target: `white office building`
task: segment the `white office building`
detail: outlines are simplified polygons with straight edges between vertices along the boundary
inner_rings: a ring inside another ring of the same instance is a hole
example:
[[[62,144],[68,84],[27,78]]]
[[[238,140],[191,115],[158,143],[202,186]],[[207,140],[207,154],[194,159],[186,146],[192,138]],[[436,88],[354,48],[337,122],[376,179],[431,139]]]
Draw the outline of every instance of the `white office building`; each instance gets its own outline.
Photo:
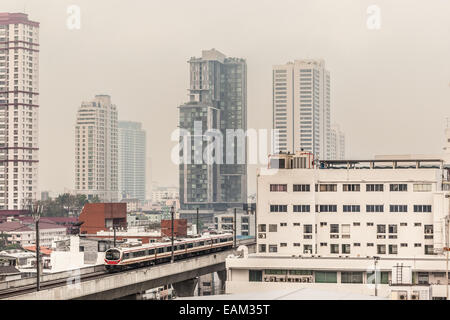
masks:
[[[334,123],[331,127],[330,134],[330,159],[333,160],[342,160],[346,158],[345,153],[345,135],[340,129],[339,125]]]
[[[28,15],[21,13],[0,13],[0,211],[17,210],[25,209],[30,200],[37,200],[38,176],[38,149],[39,71],[39,23],[28,19]]]
[[[247,214],[246,212],[242,212],[242,210],[237,210],[236,217],[236,225],[234,225],[234,220],[235,216],[234,213],[234,209],[230,208],[224,213],[219,214],[215,214],[214,219],[214,228],[219,232],[227,233],[228,232],[233,232],[234,227],[236,227],[236,234],[238,237],[243,236],[255,236],[255,214]]]
[[[274,139],[275,152],[280,151],[294,153],[301,150],[312,152],[320,159],[330,159],[330,74],[325,68],[325,62],[321,60],[296,60],[286,64],[273,66],[273,128],[279,130]]]
[[[301,287],[374,295],[396,299],[441,299],[446,297],[446,261],[443,249],[448,246],[448,228],[450,185],[450,168],[442,159],[347,160],[330,160],[312,164],[312,154],[299,152],[295,155],[282,154],[270,157],[270,168],[257,172],[257,220],[258,226],[257,253],[241,259],[227,259],[227,293],[251,292]]]
[[[137,122],[125,121],[118,121],[119,137],[119,162],[118,166],[119,170],[119,191],[122,199],[126,198],[139,199],[141,202],[145,200],[146,180],[146,133],[142,128],[142,124]]]
[[[101,201],[110,202],[118,201],[118,132],[117,107],[111,103],[111,98],[107,95],[96,95],[92,101],[87,102],[83,102],[78,110],[75,128],[75,192],[79,194],[85,194],[90,199],[95,196],[99,197]]]

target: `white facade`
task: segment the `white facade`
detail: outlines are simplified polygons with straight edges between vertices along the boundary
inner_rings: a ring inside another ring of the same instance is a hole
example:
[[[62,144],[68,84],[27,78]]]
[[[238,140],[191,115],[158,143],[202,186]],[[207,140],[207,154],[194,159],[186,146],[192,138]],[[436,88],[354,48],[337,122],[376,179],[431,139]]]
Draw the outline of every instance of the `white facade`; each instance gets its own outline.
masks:
[[[334,123],[331,127],[330,134],[330,159],[335,160],[342,160],[346,158],[345,153],[345,135],[340,129],[339,125],[335,124]]]
[[[398,264],[411,268],[410,284],[417,286],[414,291],[424,291],[420,286],[432,287],[432,297],[445,297],[445,257],[441,252],[448,238],[444,222],[449,213],[449,171],[441,160],[372,161],[323,161],[317,168],[268,169],[260,171],[257,176],[257,220],[258,226],[257,253],[245,259],[227,259],[228,279],[227,292],[232,293],[279,289],[294,286],[304,286],[327,290],[340,290],[363,294],[374,294],[374,286],[370,283],[375,261],[379,272],[379,296],[390,297],[392,291],[412,291],[402,286],[390,286],[389,282],[394,280],[398,272],[391,269]],[[297,162],[291,154],[287,159],[293,158],[294,167]]]
[[[39,79],[39,23],[28,20],[28,15],[20,13],[0,13],[0,210],[23,210],[29,201],[37,199],[38,173],[38,141]]]
[[[236,215],[236,232],[237,236],[255,236],[255,215],[238,212]],[[214,225],[215,229],[219,232],[232,232],[234,227],[234,215],[232,208],[229,212],[221,214],[214,215]]]
[[[107,95],[97,95],[91,102],[83,102],[78,111],[75,129],[75,185],[76,193],[87,195],[89,199],[97,195],[102,201],[109,202],[113,202],[118,200],[118,130],[117,109],[115,105],[111,103],[111,98]]]
[[[325,62],[321,60],[296,60],[283,65],[273,66],[273,128],[280,131],[274,142],[275,150],[294,153],[302,149],[314,153],[319,159],[330,159],[330,74],[325,68]]]
[[[177,188],[156,188],[158,189],[152,191],[152,203],[166,203],[167,200],[172,200],[179,199],[179,192]]]

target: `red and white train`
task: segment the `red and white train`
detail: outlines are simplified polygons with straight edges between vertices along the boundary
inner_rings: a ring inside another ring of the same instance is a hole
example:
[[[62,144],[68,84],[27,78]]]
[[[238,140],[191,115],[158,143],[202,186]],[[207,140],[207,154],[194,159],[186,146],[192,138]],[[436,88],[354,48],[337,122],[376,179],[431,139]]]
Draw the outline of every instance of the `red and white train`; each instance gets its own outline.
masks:
[[[105,266],[108,271],[119,271],[130,268],[148,266],[170,261],[172,253],[171,242],[143,244],[137,247],[120,247],[108,249],[105,254]],[[178,260],[196,256],[229,249],[233,247],[233,234],[217,234],[215,235],[205,235],[195,238],[178,239],[174,241],[174,260]]]

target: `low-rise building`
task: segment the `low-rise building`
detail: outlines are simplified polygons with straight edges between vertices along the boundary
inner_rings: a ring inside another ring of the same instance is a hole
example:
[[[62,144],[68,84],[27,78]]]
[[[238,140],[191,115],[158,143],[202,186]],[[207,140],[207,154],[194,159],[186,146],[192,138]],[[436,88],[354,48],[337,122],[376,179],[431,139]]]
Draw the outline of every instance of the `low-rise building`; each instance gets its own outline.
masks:
[[[80,229],[80,234],[94,234],[100,231],[108,230],[113,227],[122,228],[127,228],[127,210],[126,203],[86,203],[83,208],[78,219],[80,223],[82,222]]]
[[[234,219],[235,217],[233,209],[228,209],[227,213],[217,214],[214,217],[214,225],[215,229],[219,232],[232,232],[234,229],[236,227],[236,232],[237,236],[255,236],[255,214],[250,214],[247,212],[242,211],[242,209],[236,211],[236,226],[234,224]]]
[[[314,162],[314,157],[310,153],[301,152],[294,154],[281,154],[270,157],[269,169],[261,169],[257,174],[257,253],[238,259],[227,259],[226,265],[228,270],[227,293],[234,293],[304,287],[361,294],[376,294],[383,297],[403,296],[409,299],[416,297],[425,297],[424,290],[429,288],[429,298],[437,299],[445,297],[446,269],[444,247],[448,247],[449,229],[450,168],[440,159],[333,160]],[[401,280],[406,269],[411,276]],[[407,295],[397,293],[407,291]]]

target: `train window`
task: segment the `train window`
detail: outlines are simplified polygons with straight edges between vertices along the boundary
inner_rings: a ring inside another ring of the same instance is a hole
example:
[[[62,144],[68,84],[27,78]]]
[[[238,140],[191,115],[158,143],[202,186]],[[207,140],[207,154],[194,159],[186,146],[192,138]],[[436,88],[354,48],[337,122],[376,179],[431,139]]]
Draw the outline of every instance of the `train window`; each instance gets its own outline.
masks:
[[[199,246],[203,246],[204,245],[204,241],[201,241],[199,244]]]
[[[164,248],[158,248],[158,252],[157,250],[158,253],[163,253],[164,252]]]
[[[149,255],[153,255],[155,252],[155,250],[154,249],[150,249],[149,251]]]
[[[187,247],[188,245],[188,248],[193,248],[193,243],[188,243]]]
[[[185,249],[185,245],[183,244],[179,246],[180,248],[180,250]]]
[[[106,254],[105,258],[108,260],[119,260],[120,258],[120,252],[117,250],[110,250],[106,252]]]
[[[129,253],[125,253],[124,256],[124,260],[127,259],[129,259]]]

